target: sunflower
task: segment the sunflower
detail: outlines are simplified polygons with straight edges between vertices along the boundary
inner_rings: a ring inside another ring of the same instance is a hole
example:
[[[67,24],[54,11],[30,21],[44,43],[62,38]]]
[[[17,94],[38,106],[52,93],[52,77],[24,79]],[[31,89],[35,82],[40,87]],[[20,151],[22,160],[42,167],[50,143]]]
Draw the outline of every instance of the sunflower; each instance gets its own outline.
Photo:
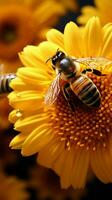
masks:
[[[95,6],[85,6],[82,8],[82,12],[81,16],[79,16],[77,20],[79,24],[83,24],[82,25],[86,24],[86,23],[90,17],[91,18],[93,16],[98,16],[100,18],[102,26],[103,25],[107,23],[112,22],[112,1],[108,0],[94,0],[94,2]]]
[[[23,200],[28,199],[28,194],[25,190],[26,186],[25,182],[23,182],[16,178],[17,177],[8,176],[5,174],[4,173],[1,169],[0,171],[0,179],[1,183],[0,188],[0,199],[3,200],[15,200],[13,199],[19,200]]]
[[[46,63],[46,60],[56,54],[58,48],[70,56],[81,58],[92,57],[104,57],[112,60],[112,54],[111,48],[112,44],[112,25],[108,24],[101,28],[99,17],[94,17],[89,20],[84,29],[78,27],[75,23],[71,22],[66,25],[63,34],[57,30],[51,29],[47,34],[47,41],[43,42],[38,46],[27,46],[20,54],[20,58],[25,66],[17,70],[17,77],[10,83],[14,91],[9,96],[10,105],[15,109],[10,114],[9,120],[15,124],[15,130],[21,132],[11,141],[10,146],[14,149],[22,149],[22,155],[27,156],[34,154],[38,152],[38,162],[42,165],[53,169],[60,177],[62,188],[67,188],[72,185],[75,188],[79,188],[84,187],[89,169],[92,170],[99,179],[105,183],[112,182],[112,154],[111,150],[112,146],[112,68],[111,64],[107,65],[102,65],[99,69],[98,60],[95,64],[97,70],[106,75],[98,76],[90,72],[88,73],[88,77],[92,80],[100,92],[101,96],[101,102],[99,107],[95,109],[88,109],[78,101],[80,99],[74,99],[74,95],[72,95],[76,107],[73,112],[61,92],[60,92],[54,104],[50,106],[46,105],[44,99],[50,85],[56,76],[55,70],[52,69],[50,61]],[[86,65],[80,64],[82,69],[88,68]],[[111,63],[111,61],[106,61],[107,63]]]
[[[55,0],[49,1],[48,0],[36,2],[37,1],[8,1],[8,0],[0,4],[0,50],[1,48],[0,55],[0,59],[13,59],[17,57],[17,53],[22,50],[25,45],[30,44],[34,44],[34,43],[38,44],[43,38],[43,36],[48,28],[53,25],[55,25],[61,15],[65,14],[65,13],[70,6],[71,4],[67,6],[63,1],[59,1],[59,2]],[[73,0],[69,1],[73,4]]]

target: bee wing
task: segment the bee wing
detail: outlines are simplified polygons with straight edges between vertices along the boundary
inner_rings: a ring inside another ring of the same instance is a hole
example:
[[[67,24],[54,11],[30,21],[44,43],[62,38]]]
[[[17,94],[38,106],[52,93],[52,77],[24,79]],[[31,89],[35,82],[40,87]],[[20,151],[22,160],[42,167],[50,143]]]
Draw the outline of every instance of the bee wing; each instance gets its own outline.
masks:
[[[45,97],[45,104],[51,105],[56,101],[60,91],[60,84],[59,86],[60,78],[60,74],[58,74],[51,84],[49,88]]]
[[[112,67],[112,61],[106,58],[102,57],[89,57],[85,58],[81,58],[77,59],[77,58],[73,60],[75,61],[83,64],[90,67],[91,69],[95,69],[100,70],[103,74],[103,66],[105,66],[105,70],[107,67],[107,69],[111,67]]]

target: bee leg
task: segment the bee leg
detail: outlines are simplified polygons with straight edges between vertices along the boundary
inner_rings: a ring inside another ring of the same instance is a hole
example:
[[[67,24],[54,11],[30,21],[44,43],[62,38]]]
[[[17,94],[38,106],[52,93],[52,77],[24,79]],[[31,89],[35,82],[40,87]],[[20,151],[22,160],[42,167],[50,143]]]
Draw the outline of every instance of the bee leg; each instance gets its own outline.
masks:
[[[102,72],[98,70],[93,68],[93,69],[88,68],[84,70],[81,72],[85,74],[87,72],[93,72],[95,75],[100,76],[105,76],[105,74],[102,74]]]
[[[62,87],[62,91],[64,96],[70,107],[73,112],[74,110],[75,107],[71,97],[70,90],[69,92],[70,88],[70,84],[68,83],[67,83]]]
[[[102,74],[102,72],[96,69],[93,69],[93,73],[98,76],[105,76],[107,74]]]
[[[93,70],[89,68],[85,69],[81,72],[85,74],[87,72],[92,72]]]

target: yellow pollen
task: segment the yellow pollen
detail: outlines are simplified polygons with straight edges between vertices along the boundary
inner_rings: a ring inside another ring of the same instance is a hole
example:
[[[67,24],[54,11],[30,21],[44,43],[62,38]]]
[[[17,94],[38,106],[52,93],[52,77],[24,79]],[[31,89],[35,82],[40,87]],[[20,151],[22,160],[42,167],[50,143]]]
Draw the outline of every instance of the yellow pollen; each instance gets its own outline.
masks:
[[[96,151],[99,146],[103,147],[104,148],[106,147],[112,132],[112,80],[112,76],[111,74],[99,77],[91,73],[88,73],[89,78],[95,83],[101,95],[101,102],[99,107],[94,108],[90,108],[86,106],[71,92],[71,96],[72,100],[74,103],[74,110],[72,110],[67,101],[64,97],[63,93],[61,91],[60,93],[55,104],[53,105],[53,109],[51,119],[50,117],[53,128],[55,134],[59,137],[61,141],[65,143],[65,148],[70,149],[72,145],[80,147],[85,149],[88,150]],[[56,116],[53,118],[52,120],[52,116]]]

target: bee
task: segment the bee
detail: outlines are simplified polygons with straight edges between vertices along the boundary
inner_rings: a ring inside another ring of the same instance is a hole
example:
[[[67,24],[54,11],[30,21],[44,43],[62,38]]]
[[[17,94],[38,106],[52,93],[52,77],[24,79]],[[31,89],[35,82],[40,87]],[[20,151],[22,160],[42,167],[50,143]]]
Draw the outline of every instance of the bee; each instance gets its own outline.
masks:
[[[4,74],[0,75],[0,94],[7,93],[11,92],[12,90],[12,88],[10,86],[10,81],[15,78],[16,78],[16,74],[12,73],[8,73],[10,74]]]
[[[103,65],[112,65],[112,62],[105,58],[101,57],[91,58],[92,57],[86,58],[75,58],[68,56],[63,52],[59,50],[57,50],[56,54],[52,57],[47,60],[47,63],[51,58],[51,63],[54,70],[56,70],[57,75],[53,82],[51,84],[49,88],[45,97],[45,104],[52,105],[56,101],[59,94],[60,90],[62,90],[64,96],[72,108],[71,101],[70,92],[69,88],[71,89],[73,93],[77,96],[80,101],[88,107],[90,108],[95,107],[99,107],[101,102],[101,96],[100,92],[97,87],[93,82],[86,74],[86,72],[92,72],[96,75],[98,76],[102,76],[106,75],[104,74],[99,70],[97,68],[102,66]],[[80,64],[81,63],[87,66],[81,73]],[[63,79],[66,83],[61,87],[60,83]]]

